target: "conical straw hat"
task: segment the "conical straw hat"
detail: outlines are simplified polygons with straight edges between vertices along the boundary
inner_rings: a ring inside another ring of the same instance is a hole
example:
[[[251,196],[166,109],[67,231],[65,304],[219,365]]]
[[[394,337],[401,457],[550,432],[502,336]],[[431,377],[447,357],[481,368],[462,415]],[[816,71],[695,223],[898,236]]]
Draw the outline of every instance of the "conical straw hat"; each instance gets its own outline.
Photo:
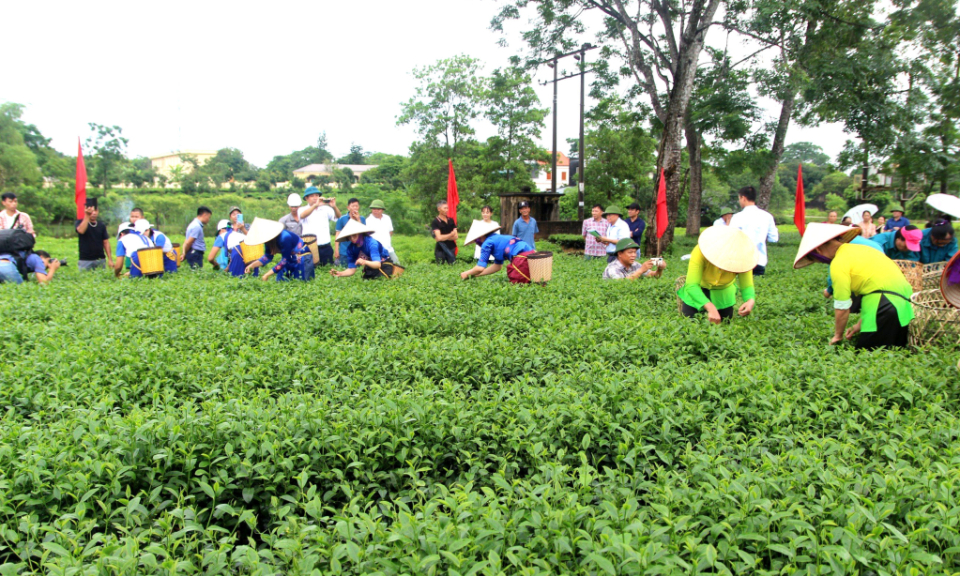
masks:
[[[951,271],[957,263],[960,252],[957,252],[948,262],[944,268],[940,280],[940,289],[945,301],[955,308],[960,308],[960,284],[950,282]]]
[[[742,273],[753,269],[757,264],[759,256],[757,249],[747,235],[739,229],[727,226],[713,226],[704,231],[699,237],[698,245],[702,254],[710,263],[724,271],[735,273]]]
[[[794,268],[799,269],[815,262],[808,255],[816,248],[833,239],[838,238],[843,242],[848,242],[861,233],[860,227],[850,227],[841,225],[824,223],[811,223],[806,226],[805,232],[802,238],[794,264]]]
[[[338,234],[335,241],[343,241],[353,235],[367,233],[372,233],[376,231],[361,222],[351,219]]]
[[[488,223],[482,220],[473,220],[465,241],[464,242],[464,246],[468,245],[489,233],[500,229],[501,227],[497,222],[490,222]]]
[[[250,227],[249,231],[244,240],[245,244],[249,246],[261,245],[279,236],[284,229],[284,225],[277,221],[256,217]]]

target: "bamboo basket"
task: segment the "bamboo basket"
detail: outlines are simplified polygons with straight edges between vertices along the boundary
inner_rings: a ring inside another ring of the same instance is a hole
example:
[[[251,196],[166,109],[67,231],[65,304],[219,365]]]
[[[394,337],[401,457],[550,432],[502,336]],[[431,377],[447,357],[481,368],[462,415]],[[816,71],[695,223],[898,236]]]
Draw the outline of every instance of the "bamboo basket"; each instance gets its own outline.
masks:
[[[182,253],[181,244],[177,243],[172,243],[174,253],[176,257],[176,261],[178,266],[182,256]]]
[[[164,273],[163,254],[162,248],[155,247],[153,248],[142,248],[136,252],[140,271],[145,276],[152,276]]]
[[[313,260],[315,264],[319,265],[319,253],[317,241],[317,236],[312,234],[304,235],[301,238],[304,243],[305,247],[309,250],[312,256]]]
[[[909,338],[909,344],[914,347],[920,347],[930,345],[939,345],[947,347],[957,347],[960,343],[960,311],[948,304],[939,290],[924,290],[913,294],[911,298],[915,316],[910,325]]]
[[[936,263],[926,264],[922,266],[922,290],[932,290],[940,287],[940,278],[948,262],[938,262]],[[915,287],[915,291],[920,290]]]
[[[553,254],[549,251],[539,251],[526,256],[529,268],[531,282],[536,283],[544,283],[552,279],[552,274]]]
[[[683,306],[683,302],[679,296],[679,292],[685,284],[685,275],[684,275],[677,278],[675,282],[675,294],[677,294],[677,301],[678,311],[682,316]]]
[[[249,246],[244,242],[242,240],[239,244],[244,263],[245,264],[249,264],[264,256],[265,252],[264,244]]]
[[[918,262],[905,260],[893,260],[900,269],[906,279],[910,284],[914,292],[918,292],[924,289],[923,286],[924,282],[923,277],[923,272],[924,266]]]

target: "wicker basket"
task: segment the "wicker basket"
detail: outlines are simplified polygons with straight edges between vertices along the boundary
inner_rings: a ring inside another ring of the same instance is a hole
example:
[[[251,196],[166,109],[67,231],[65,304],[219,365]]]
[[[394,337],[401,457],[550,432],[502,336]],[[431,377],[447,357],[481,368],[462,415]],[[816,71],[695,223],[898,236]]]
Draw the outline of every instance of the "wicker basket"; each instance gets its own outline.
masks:
[[[245,242],[241,241],[239,245],[243,259],[245,264],[249,264],[262,257],[265,253],[264,245],[260,244],[252,246],[248,246]]]
[[[940,278],[948,262],[936,262],[938,263],[925,264],[922,268],[922,290],[927,290],[938,289],[940,286]],[[916,287],[914,291],[918,290]]]
[[[947,303],[939,290],[926,290],[912,294],[911,300],[913,304],[915,317],[910,326],[909,340],[910,346],[919,347],[933,344],[949,347],[955,347],[960,345],[960,310],[954,308]]]
[[[319,263],[319,253],[317,241],[317,236],[312,234],[304,235],[301,238],[304,243],[305,247],[309,250],[313,258],[314,263],[317,264]]]
[[[679,291],[684,287],[685,283],[686,276],[684,275],[677,278],[675,282],[675,289],[674,291],[677,296],[677,302],[678,310],[682,315],[683,307],[683,302],[679,295]]]
[[[155,247],[151,248],[142,248],[136,252],[140,272],[145,276],[150,276],[162,274],[164,272],[163,251],[161,247]]]
[[[923,272],[924,266],[918,262],[905,260],[894,260],[894,262],[900,269],[906,279],[910,284],[914,292],[917,292],[923,290]]]
[[[178,263],[178,267],[182,256],[182,252],[181,245],[180,243],[173,243],[172,245],[176,258],[176,262]]]
[[[529,266],[530,278],[532,283],[544,283],[550,281],[552,276],[553,253],[549,251],[538,251],[526,257]]]

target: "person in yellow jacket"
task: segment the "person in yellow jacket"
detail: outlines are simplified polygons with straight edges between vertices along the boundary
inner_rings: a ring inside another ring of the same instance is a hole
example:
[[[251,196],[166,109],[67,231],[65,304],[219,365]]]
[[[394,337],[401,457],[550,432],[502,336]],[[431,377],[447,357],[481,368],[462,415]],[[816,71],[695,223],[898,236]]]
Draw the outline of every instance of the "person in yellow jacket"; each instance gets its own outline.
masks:
[[[806,228],[793,267],[798,269],[815,262],[829,264],[832,281],[835,314],[834,333],[829,343],[834,344],[857,336],[855,348],[870,349],[881,347],[902,347],[908,344],[909,324],[914,316],[911,300],[912,288],[897,265],[882,252],[871,247],[850,243],[860,232],[859,228],[811,222]],[[860,320],[851,328],[847,328],[850,313],[860,312]]]
[[[750,314],[755,304],[755,291],[752,271],[758,262],[758,252],[750,238],[738,228],[714,226],[702,232],[691,255],[684,286],[677,292],[682,302],[682,315],[689,318],[705,311],[710,322],[720,324],[723,319],[729,319],[733,317],[738,287],[744,301],[737,313],[742,317]]]

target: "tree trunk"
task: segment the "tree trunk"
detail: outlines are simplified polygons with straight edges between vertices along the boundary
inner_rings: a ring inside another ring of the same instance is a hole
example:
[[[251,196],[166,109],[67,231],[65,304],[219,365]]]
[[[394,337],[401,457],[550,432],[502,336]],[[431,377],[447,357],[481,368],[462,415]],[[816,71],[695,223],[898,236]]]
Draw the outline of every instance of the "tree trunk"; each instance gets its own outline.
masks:
[[[861,178],[862,178],[860,190],[860,200],[866,200],[866,189],[868,184],[869,170],[869,152],[864,141],[863,146],[864,151],[862,173]]]
[[[688,124],[686,128],[686,144],[688,152],[689,168],[688,207],[687,213],[686,230],[686,236],[699,236],[701,221],[702,179],[701,137],[693,125]]]
[[[792,91],[782,102],[782,107],[772,146],[766,171],[760,179],[756,205],[765,210],[769,207],[773,186],[776,179],[777,170],[785,148],[785,139],[795,101],[796,93]]]

